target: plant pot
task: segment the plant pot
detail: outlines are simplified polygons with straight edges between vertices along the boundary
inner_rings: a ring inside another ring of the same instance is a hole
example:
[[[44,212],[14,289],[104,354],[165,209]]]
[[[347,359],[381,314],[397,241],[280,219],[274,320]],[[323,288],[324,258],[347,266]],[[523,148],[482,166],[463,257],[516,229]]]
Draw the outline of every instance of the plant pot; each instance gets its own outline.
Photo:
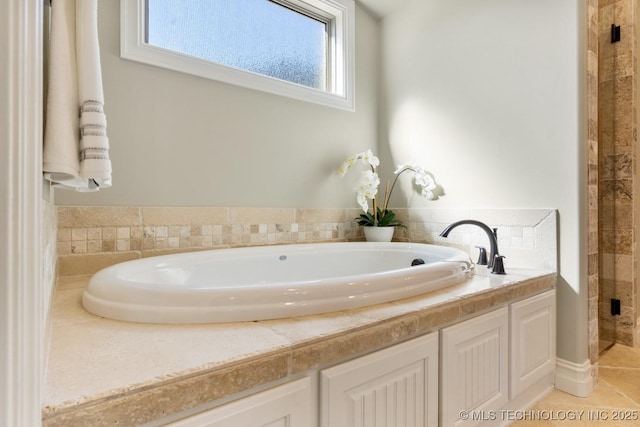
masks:
[[[366,241],[371,242],[390,242],[394,234],[395,227],[388,227],[368,226],[364,226],[363,229],[365,235]]]

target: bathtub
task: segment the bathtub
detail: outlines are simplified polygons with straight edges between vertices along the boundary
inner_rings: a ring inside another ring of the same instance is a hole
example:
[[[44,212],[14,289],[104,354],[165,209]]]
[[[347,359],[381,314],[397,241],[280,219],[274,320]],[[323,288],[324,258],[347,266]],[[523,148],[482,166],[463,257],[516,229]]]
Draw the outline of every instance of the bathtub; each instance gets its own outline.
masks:
[[[337,243],[282,245],[212,250],[160,256],[125,262],[103,269],[91,278],[82,298],[84,308],[95,315],[118,320],[154,323],[200,323],[252,321],[317,314],[350,309],[412,297],[464,282],[473,274],[474,265],[466,253],[454,248],[426,244],[349,242]]]

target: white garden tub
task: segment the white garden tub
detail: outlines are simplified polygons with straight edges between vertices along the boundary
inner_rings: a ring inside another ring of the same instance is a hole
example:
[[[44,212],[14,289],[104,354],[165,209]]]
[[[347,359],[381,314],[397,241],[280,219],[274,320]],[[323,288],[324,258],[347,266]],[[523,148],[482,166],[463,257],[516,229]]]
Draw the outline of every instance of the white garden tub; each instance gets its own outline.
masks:
[[[308,315],[350,309],[397,300],[437,290],[465,281],[473,272],[474,265],[465,252],[452,248],[426,244],[352,242],[253,247],[202,251],[154,257],[121,263],[101,270],[91,278],[82,300],[85,309],[99,316],[126,321],[158,323],[204,323],[260,320]],[[412,266],[413,260],[423,260],[424,264]]]

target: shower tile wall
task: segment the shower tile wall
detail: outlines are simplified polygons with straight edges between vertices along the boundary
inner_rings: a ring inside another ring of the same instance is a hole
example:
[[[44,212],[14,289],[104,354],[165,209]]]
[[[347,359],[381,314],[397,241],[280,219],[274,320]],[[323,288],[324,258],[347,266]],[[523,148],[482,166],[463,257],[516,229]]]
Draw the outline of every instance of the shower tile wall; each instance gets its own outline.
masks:
[[[599,268],[600,272],[599,291],[599,337],[603,345],[615,342],[631,346],[635,344],[637,311],[636,302],[636,283],[637,278],[633,204],[635,188],[635,150],[637,145],[635,100],[636,96],[636,2],[632,0],[600,0],[599,5],[599,53],[598,90],[599,108],[598,124],[599,186],[599,245],[600,249]],[[611,316],[611,298],[621,299],[621,316]],[[611,43],[611,24],[621,27],[621,41]]]
[[[599,351],[598,318],[599,307],[598,290],[599,270],[598,205],[598,177],[599,173],[598,166],[598,39],[599,23],[598,0],[588,0],[588,44],[587,49],[588,97],[587,101],[588,107],[588,155],[587,159],[588,167],[588,299],[589,358],[592,364],[597,367]],[[593,377],[597,378],[597,371]]]

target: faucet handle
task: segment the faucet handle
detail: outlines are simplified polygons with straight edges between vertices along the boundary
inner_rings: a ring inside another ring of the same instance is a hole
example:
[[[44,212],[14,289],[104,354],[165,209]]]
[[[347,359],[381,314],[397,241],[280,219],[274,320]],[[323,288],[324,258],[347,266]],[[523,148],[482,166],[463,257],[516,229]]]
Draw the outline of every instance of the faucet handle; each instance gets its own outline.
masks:
[[[487,265],[487,257],[486,248],[485,248],[481,246],[477,246],[475,247],[479,249],[479,254],[478,261],[475,263],[478,265]]]
[[[494,274],[498,274],[502,275],[506,274],[504,267],[504,263],[503,260],[506,256],[496,254],[494,258],[494,260],[491,273]]]

